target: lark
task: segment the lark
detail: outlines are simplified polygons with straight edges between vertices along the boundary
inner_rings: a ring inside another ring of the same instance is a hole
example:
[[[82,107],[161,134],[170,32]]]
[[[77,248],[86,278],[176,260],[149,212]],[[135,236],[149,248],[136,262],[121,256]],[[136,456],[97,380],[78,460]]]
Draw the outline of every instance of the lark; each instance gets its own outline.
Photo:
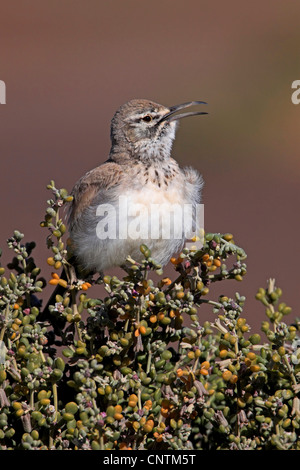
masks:
[[[174,207],[183,209],[188,206],[194,214],[195,206],[200,203],[203,184],[203,179],[197,170],[191,167],[182,167],[170,156],[179,120],[186,117],[207,114],[202,111],[178,112],[192,106],[207,104],[202,101],[193,101],[169,107],[144,99],[134,99],[121,106],[116,112],[111,122],[111,149],[107,160],[81,177],[72,190],[73,199],[68,219],[68,223],[73,255],[77,265],[83,271],[103,273],[111,268],[124,265],[128,256],[138,262],[144,258],[139,247],[144,243],[151,251],[151,256],[160,266],[165,266],[173,255],[181,250],[186,240],[185,226],[177,230],[182,224],[182,211],[174,211]],[[161,229],[166,220],[172,220],[169,225],[169,237]],[[99,222],[101,227],[110,225],[110,230],[99,235]],[[124,231],[124,227],[131,228],[131,233]]]

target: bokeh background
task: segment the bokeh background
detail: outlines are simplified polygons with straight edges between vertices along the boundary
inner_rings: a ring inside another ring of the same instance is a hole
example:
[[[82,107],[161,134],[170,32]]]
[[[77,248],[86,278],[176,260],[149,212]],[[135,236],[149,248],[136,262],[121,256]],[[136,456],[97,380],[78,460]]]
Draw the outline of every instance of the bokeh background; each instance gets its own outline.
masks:
[[[169,106],[194,99],[208,101],[209,116],[182,120],[172,155],[183,165],[194,165],[204,176],[205,227],[207,231],[232,232],[236,241],[248,254],[248,274],[242,283],[230,281],[222,286],[223,293],[239,291],[247,297],[245,316],[254,329],[259,326],[264,316],[263,308],[254,298],[257,289],[273,276],[284,291],[284,299],[293,309],[293,317],[299,313],[299,237],[300,107],[291,103],[292,82],[300,78],[300,3],[293,0],[214,1],[194,0],[153,0],[149,2],[134,0],[114,0],[110,2],[95,0],[2,0],[0,23],[0,79],[5,81],[7,89],[7,105],[0,105],[0,192],[1,208],[0,245],[3,250],[2,264],[7,264],[11,255],[6,248],[6,240],[16,228],[25,233],[27,241],[36,240],[35,256],[45,278],[50,279],[50,270],[45,261],[48,255],[45,243],[46,230],[39,227],[49,195],[45,185],[53,178],[58,186],[70,189],[82,174],[106,160],[110,147],[109,131],[111,118],[119,105],[133,98],[147,98]]]

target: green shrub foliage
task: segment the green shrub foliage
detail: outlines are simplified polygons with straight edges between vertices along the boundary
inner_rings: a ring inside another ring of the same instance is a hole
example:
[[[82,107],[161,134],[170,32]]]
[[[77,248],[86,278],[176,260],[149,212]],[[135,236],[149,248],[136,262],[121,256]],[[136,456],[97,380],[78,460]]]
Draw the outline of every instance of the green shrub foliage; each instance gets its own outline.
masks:
[[[16,230],[7,243],[14,253],[13,261],[5,268],[0,266],[0,449],[33,449],[154,450],[279,449],[300,449],[299,431],[300,423],[299,390],[300,356],[299,321],[288,324],[283,321],[291,309],[281,299],[282,293],[272,278],[265,288],[260,288],[256,296],[267,312],[260,334],[252,332],[243,312],[245,297],[237,293],[232,299],[225,295],[214,297],[214,284],[221,282],[226,292],[226,280],[241,281],[246,273],[245,252],[234,243],[232,234],[205,233],[202,249],[184,249],[179,257],[171,260],[174,267],[174,279],[165,277],[146,246],[140,246],[145,260],[140,264],[129,258],[122,279],[113,276],[76,278],[68,261],[68,240],[60,210],[72,200],[65,189],[57,190],[53,181],[48,186],[51,196],[42,225],[48,231],[47,238],[49,272],[44,274],[47,282],[42,278],[32,256],[34,243],[23,243],[23,235]],[[46,309],[41,301],[45,287],[49,283],[62,289]],[[200,321],[204,303],[211,308],[211,321]],[[96,298],[89,295],[91,291],[98,293],[101,289],[106,293]]]

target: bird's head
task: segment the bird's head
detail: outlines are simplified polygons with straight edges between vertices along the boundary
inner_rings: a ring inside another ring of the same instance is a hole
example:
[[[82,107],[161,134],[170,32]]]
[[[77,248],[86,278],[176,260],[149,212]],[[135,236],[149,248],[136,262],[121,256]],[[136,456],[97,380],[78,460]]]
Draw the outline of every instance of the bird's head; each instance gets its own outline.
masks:
[[[195,105],[206,104],[204,101],[194,101],[174,106],[168,107],[143,99],[135,99],[121,106],[115,114],[112,120],[111,127],[112,153],[116,151],[124,150],[128,151],[132,155],[141,159],[164,159],[170,156],[173,141],[175,136],[178,120],[185,117],[206,114],[208,113],[199,111],[176,114],[179,111]]]

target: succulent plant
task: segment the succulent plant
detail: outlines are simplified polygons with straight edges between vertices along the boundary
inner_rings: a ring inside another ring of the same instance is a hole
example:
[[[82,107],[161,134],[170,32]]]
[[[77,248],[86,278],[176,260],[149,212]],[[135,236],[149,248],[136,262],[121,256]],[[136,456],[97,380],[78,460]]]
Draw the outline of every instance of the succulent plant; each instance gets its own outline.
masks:
[[[292,309],[281,300],[282,292],[271,278],[266,287],[258,290],[256,297],[266,310],[267,320],[263,322],[261,334],[252,332],[244,314],[245,297],[236,292],[233,299],[224,295],[214,298],[214,283],[231,279],[241,282],[246,274],[245,251],[234,243],[232,234],[205,233],[202,249],[184,249],[178,258],[171,259],[174,269],[174,280],[166,277],[146,246],[140,246],[145,259],[141,264],[130,258],[121,278],[107,276],[78,279],[73,277],[69,261],[65,227],[59,211],[73,199],[65,189],[57,189],[53,180],[47,187],[52,193],[42,225],[48,230],[46,257],[50,272],[45,273],[49,284],[62,289],[44,313],[43,298],[46,282],[31,256],[35,243],[23,243],[24,235],[16,230],[7,245],[14,251],[14,258],[7,268],[0,267],[0,449],[162,450],[271,449],[299,449],[300,408],[299,404],[300,346],[298,319],[289,325],[283,321]],[[211,305],[212,321],[201,321],[202,304]],[[101,284],[107,294],[102,298],[90,297],[89,292]]]

